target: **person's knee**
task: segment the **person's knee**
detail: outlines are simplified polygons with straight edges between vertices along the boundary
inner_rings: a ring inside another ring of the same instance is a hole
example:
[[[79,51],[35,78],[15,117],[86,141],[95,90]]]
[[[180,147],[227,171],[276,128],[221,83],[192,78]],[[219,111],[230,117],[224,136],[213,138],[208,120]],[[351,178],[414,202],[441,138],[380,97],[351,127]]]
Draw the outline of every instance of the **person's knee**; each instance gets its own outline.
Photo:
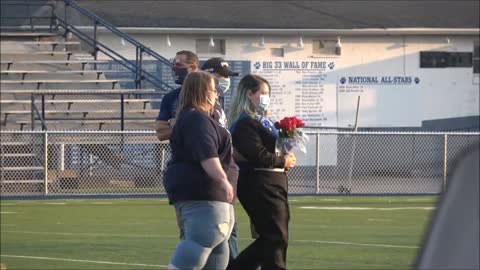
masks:
[[[204,229],[186,230],[185,233],[186,240],[182,241],[178,244],[177,249],[171,262],[172,265],[180,269],[201,269],[205,266],[217,265],[220,263],[223,267],[224,262],[216,262],[222,259],[228,263],[228,245],[226,248],[222,247],[228,236],[230,231],[230,227],[228,223],[219,223],[206,230]]]
[[[177,245],[176,250],[171,260],[170,265],[179,269],[201,269],[206,262],[213,248],[205,247],[198,243],[194,241],[188,240],[184,240]]]

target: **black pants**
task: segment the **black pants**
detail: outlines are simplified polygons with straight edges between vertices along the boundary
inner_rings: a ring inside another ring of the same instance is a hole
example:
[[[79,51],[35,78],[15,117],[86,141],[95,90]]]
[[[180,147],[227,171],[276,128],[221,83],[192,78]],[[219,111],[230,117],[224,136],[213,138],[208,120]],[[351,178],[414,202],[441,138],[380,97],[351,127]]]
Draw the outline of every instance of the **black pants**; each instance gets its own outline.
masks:
[[[286,269],[286,257],[288,242],[288,224],[290,217],[287,193],[287,179],[286,174],[281,172],[261,171],[250,171],[244,172],[240,171],[237,194],[239,200],[249,216],[259,237],[239,254],[230,269],[240,269],[244,270],[255,269],[260,265],[262,270]]]

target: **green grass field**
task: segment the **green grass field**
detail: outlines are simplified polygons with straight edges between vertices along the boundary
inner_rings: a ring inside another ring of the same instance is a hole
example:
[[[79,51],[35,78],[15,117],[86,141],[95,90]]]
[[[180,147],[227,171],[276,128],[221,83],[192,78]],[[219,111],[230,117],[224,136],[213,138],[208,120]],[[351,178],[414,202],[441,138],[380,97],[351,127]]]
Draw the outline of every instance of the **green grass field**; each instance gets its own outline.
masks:
[[[69,200],[5,200],[1,201],[1,264],[8,269],[165,269],[171,255],[178,240],[178,231],[173,209],[165,199],[73,199]],[[409,269],[414,261],[438,197],[290,197],[291,208],[290,241],[288,252],[288,269]],[[239,245],[241,250],[251,242],[248,219],[240,204],[236,204],[236,215],[239,227]]]

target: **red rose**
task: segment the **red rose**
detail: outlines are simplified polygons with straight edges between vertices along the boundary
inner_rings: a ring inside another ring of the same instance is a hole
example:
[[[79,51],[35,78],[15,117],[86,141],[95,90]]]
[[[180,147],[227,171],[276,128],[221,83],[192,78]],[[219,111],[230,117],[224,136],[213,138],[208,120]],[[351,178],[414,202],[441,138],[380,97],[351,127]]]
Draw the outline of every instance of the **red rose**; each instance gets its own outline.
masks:
[[[287,126],[287,122],[285,117],[284,120],[283,118],[280,122],[280,125],[282,129],[286,129]]]
[[[277,129],[281,129],[281,126],[279,122],[278,121],[274,123],[275,128]]]
[[[295,117],[297,125],[297,126],[301,123],[303,123],[302,120],[299,119]]]

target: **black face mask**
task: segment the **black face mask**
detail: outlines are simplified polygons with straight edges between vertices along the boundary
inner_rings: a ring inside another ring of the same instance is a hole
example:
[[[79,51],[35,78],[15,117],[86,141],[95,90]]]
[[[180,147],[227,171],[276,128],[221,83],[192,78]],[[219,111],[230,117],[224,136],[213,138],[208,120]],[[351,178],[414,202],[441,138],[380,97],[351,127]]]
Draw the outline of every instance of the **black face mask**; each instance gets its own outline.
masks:
[[[172,69],[174,77],[174,82],[179,85],[182,85],[188,73],[188,68],[177,68],[175,67]]]

